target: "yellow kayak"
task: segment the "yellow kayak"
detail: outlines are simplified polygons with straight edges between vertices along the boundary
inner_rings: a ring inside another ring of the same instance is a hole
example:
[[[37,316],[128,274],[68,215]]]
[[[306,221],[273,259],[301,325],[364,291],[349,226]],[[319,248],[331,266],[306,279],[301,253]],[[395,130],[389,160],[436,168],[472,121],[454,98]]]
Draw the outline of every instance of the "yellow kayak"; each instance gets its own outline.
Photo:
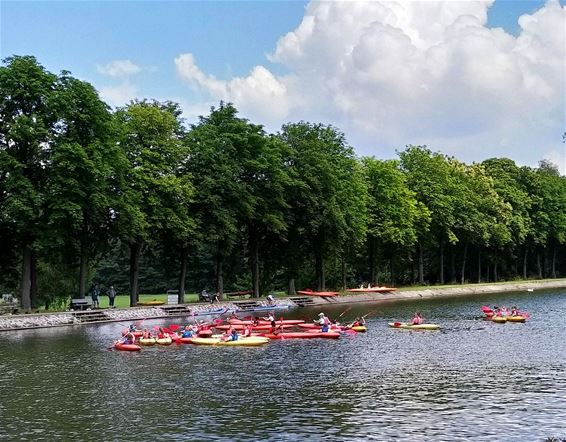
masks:
[[[439,325],[435,324],[428,324],[412,325],[408,323],[402,323],[397,322],[393,323],[388,323],[389,326],[395,328],[405,329],[418,330],[437,330],[440,328]]]
[[[171,345],[173,341],[172,342],[172,338],[168,337],[166,337],[164,338],[156,339],[156,343],[160,345]]]
[[[353,330],[357,332],[365,333],[367,331],[367,327],[365,326],[355,326],[350,329]]]
[[[165,304],[165,301],[151,300],[153,301],[138,302],[137,305],[140,306],[156,306]]]
[[[241,337],[235,341],[224,341],[219,338],[200,338],[196,337],[190,339],[190,343],[197,345],[208,345],[231,346],[258,346],[266,344],[269,340],[268,338],[260,337],[252,337],[254,336],[245,338]]]
[[[141,345],[148,346],[155,345],[156,343],[156,339],[152,337],[153,338],[145,338],[147,339],[141,338],[140,337],[139,342]]]
[[[495,316],[491,318],[491,321],[494,322],[499,323],[503,323],[507,322],[508,317],[495,317]]]
[[[241,337],[235,341],[224,341],[220,340],[217,345],[222,346],[258,346],[263,345],[270,341],[270,338],[260,337],[255,337]]]
[[[520,322],[522,323],[526,321],[526,317],[524,316],[516,315],[518,316],[509,316],[506,318],[508,322]]]

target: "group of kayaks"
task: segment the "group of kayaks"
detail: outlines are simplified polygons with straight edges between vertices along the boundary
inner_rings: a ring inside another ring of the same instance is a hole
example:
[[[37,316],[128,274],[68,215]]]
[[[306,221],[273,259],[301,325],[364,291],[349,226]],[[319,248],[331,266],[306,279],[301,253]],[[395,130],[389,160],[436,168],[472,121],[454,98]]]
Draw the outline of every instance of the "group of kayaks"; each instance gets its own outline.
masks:
[[[267,344],[270,340],[301,339],[338,339],[344,333],[352,334],[363,333],[367,331],[366,325],[343,326],[339,325],[332,325],[329,330],[323,331],[319,325],[301,320],[276,320],[276,328],[267,320],[247,320],[232,318],[225,321],[218,320],[210,324],[201,324],[193,326],[188,326],[182,331],[178,325],[160,328],[159,337],[148,336],[147,331],[137,330],[124,330],[124,336],[131,333],[135,338],[134,342],[115,341],[113,348],[120,351],[140,351],[143,346],[183,344],[218,346],[259,346]]]
[[[520,312],[515,306],[510,310],[505,307],[500,307],[494,306],[493,309],[486,305],[485,305],[480,308],[484,314],[484,319],[500,324],[509,322],[524,323],[531,316],[526,312]]]

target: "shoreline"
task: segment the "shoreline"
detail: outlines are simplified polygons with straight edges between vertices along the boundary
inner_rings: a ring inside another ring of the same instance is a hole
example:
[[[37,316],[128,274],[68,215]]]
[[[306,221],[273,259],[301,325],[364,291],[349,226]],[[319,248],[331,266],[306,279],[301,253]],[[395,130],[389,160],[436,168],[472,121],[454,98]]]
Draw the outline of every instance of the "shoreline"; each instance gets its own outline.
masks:
[[[118,322],[127,322],[150,319],[174,318],[192,316],[193,312],[197,316],[205,316],[209,311],[212,316],[220,309],[226,309],[226,313],[238,310],[238,301],[213,304],[200,303],[167,305],[156,307],[139,307],[116,309],[88,310],[81,312],[59,312],[49,313],[4,315],[0,316],[0,332],[4,331],[33,330],[41,328],[46,328]],[[375,304],[438,298],[452,298],[463,296],[525,291],[531,291],[566,288],[566,278],[547,281],[528,281],[491,284],[473,284],[461,286],[422,288],[415,290],[398,290],[393,292],[340,295],[331,298],[307,297],[313,301],[306,306],[319,307],[348,304],[362,303]],[[285,309],[300,308],[300,305],[293,301],[301,296],[283,298],[276,298],[277,305]],[[102,314],[103,319],[82,321],[79,317],[90,314]],[[183,310],[176,313],[168,312],[167,307],[177,307]],[[268,305],[263,297],[256,302],[264,307]]]

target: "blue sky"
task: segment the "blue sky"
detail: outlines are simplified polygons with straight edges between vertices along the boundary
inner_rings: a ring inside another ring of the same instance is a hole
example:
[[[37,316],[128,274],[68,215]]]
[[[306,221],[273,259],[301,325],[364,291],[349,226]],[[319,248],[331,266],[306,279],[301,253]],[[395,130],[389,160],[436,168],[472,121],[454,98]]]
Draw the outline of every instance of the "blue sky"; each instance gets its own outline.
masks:
[[[70,70],[75,76],[93,83],[107,100],[134,96],[182,101],[189,120],[219,99],[234,101],[243,114],[273,130],[286,120],[319,119],[341,127],[362,154],[393,156],[396,149],[413,142],[422,143],[469,161],[496,154],[510,156],[525,164],[533,164],[544,154],[559,162],[565,161],[562,144],[554,142],[554,133],[563,122],[563,99],[552,103],[545,101],[546,88],[560,88],[559,82],[537,86],[537,97],[541,95],[540,108],[529,114],[531,128],[547,125],[548,135],[533,152],[532,141],[542,139],[540,133],[518,133],[514,123],[526,115],[525,111],[486,129],[484,124],[473,122],[491,118],[494,103],[482,110],[479,105],[490,101],[489,90],[506,83],[505,74],[542,49],[531,42],[547,40],[552,54],[560,59],[551,37],[564,31],[548,30],[549,35],[541,39],[537,34],[549,25],[534,26],[521,41],[518,19],[522,14],[532,14],[546,6],[544,1],[496,0],[487,11],[488,25],[473,23],[479,33],[501,27],[506,32],[489,34],[499,54],[486,47],[486,62],[492,66],[480,73],[482,55],[470,50],[469,35],[462,31],[461,46],[445,41],[454,57],[471,57],[458,65],[444,69],[442,82],[450,86],[452,103],[446,104],[444,94],[428,95],[425,100],[437,103],[433,113],[423,107],[422,114],[395,113],[407,97],[401,93],[391,94],[390,90],[407,88],[402,78],[383,78],[383,70],[404,70],[376,47],[375,51],[391,64],[371,68],[372,83],[362,92],[366,79],[359,83],[359,69],[352,69],[350,76],[332,72],[334,65],[325,65],[325,59],[345,64],[352,55],[351,47],[367,51],[368,42],[379,41],[363,36],[369,27],[368,22],[356,31],[347,20],[340,21],[349,4],[315,5],[300,1],[121,1],[67,1],[0,1],[0,51],[2,58],[15,54],[32,54],[50,71]],[[384,122],[381,128],[372,127],[372,121],[351,110],[352,104],[375,93],[375,102],[388,105],[368,105],[366,113],[381,121],[379,110],[384,108],[399,121],[406,117],[406,125]],[[467,133],[460,136],[445,121],[456,105],[463,121],[469,121],[474,137]],[[102,72],[117,60],[127,60],[140,70],[134,75],[110,76]],[[537,74],[523,71],[509,74],[511,80],[520,76],[527,82],[523,102],[537,105],[531,94]],[[319,36],[299,32],[306,12],[317,19]],[[506,98],[516,92],[511,88],[496,105],[509,101],[506,107],[501,107],[494,115],[520,110],[521,104]],[[433,90],[439,86],[430,79],[406,80],[409,86]],[[454,2],[461,10],[461,21],[474,14],[480,17],[482,13],[463,2]],[[340,26],[363,37],[344,43],[351,35],[327,36]],[[192,54],[185,71],[173,61],[183,54]],[[556,24],[561,9],[554,7],[554,20],[550,11],[544,23]],[[490,146],[491,151],[465,148],[466,142]],[[298,39],[277,44],[290,31],[297,31]],[[464,83],[460,65],[466,65],[473,74]],[[368,14],[377,14],[371,23],[385,24],[374,7]],[[556,79],[564,76],[558,62],[553,69]],[[281,98],[281,112],[272,112],[278,103],[273,97]],[[334,23],[328,18],[327,9],[335,12]],[[428,127],[419,127],[418,122],[431,121]],[[477,39],[471,47],[481,48],[482,42]],[[525,52],[511,61],[518,49]],[[391,48],[404,43],[391,40]],[[475,88],[478,99],[467,93]],[[541,70],[539,83],[547,80]],[[484,78],[485,84],[476,85],[478,78]],[[412,38],[411,28],[402,30]],[[258,65],[263,69],[250,73]],[[364,21],[363,12],[356,20]],[[362,66],[368,65],[371,53]],[[423,59],[430,59],[429,51]]]

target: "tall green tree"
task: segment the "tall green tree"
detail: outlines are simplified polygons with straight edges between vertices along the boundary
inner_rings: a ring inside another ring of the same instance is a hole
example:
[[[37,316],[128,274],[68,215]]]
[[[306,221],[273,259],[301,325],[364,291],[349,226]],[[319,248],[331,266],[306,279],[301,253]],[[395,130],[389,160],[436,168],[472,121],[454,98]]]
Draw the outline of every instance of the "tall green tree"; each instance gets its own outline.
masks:
[[[314,254],[315,262],[316,286],[318,290],[324,290],[326,283],[324,259],[327,254],[344,254],[347,243],[359,243],[364,236],[367,226],[367,189],[361,167],[355,156],[352,148],[347,143],[343,133],[331,126],[302,122],[283,126],[280,136],[289,146],[291,150],[288,160],[295,187],[292,193],[292,206],[297,215],[295,220],[300,227],[296,230],[300,235],[310,253]],[[290,242],[289,246],[293,246],[295,242]]]
[[[0,174],[3,178],[2,193],[2,216],[4,224],[16,238],[18,253],[22,264],[20,290],[20,298],[23,308],[28,310],[35,306],[36,278],[36,267],[38,242],[44,225],[42,217],[44,205],[44,188],[48,178],[48,169],[50,162],[52,142],[55,135],[55,126],[58,119],[53,101],[57,82],[57,76],[47,71],[32,56],[14,56],[3,60],[4,65],[0,67]]]
[[[383,161],[372,158],[364,158],[362,162],[369,191],[368,209],[369,213],[369,224],[367,236],[369,260],[369,278],[372,283],[377,282],[376,274],[375,257],[378,247],[391,250],[393,254],[396,250],[410,250],[417,242],[419,232],[426,231],[430,215],[428,210],[421,202],[417,201],[415,193],[408,188],[405,174],[400,170],[398,161],[389,160]]]
[[[78,264],[78,277],[79,297],[83,299],[86,295],[89,264],[108,250],[111,230],[114,165],[119,162],[120,150],[114,141],[111,115],[106,104],[101,101],[95,89],[89,84],[71,77],[68,73],[64,73],[59,79],[56,90],[56,99],[54,104],[57,108],[59,117],[57,138],[53,144],[53,151],[49,182],[46,188],[46,214],[48,221],[46,239],[46,246],[52,253],[56,253],[56,248],[63,249],[71,262]]]
[[[121,240],[128,245],[130,253],[130,305],[136,306],[139,293],[139,274],[140,258],[143,248],[149,245],[165,231],[171,232],[177,229],[184,229],[179,235],[183,240],[191,222],[189,218],[188,207],[192,197],[193,189],[189,175],[180,173],[181,166],[188,156],[183,140],[184,134],[178,105],[170,102],[161,103],[154,101],[136,101],[116,112],[119,135],[119,142],[127,160],[124,170],[124,180],[120,189],[121,197],[114,211],[120,234]]]

